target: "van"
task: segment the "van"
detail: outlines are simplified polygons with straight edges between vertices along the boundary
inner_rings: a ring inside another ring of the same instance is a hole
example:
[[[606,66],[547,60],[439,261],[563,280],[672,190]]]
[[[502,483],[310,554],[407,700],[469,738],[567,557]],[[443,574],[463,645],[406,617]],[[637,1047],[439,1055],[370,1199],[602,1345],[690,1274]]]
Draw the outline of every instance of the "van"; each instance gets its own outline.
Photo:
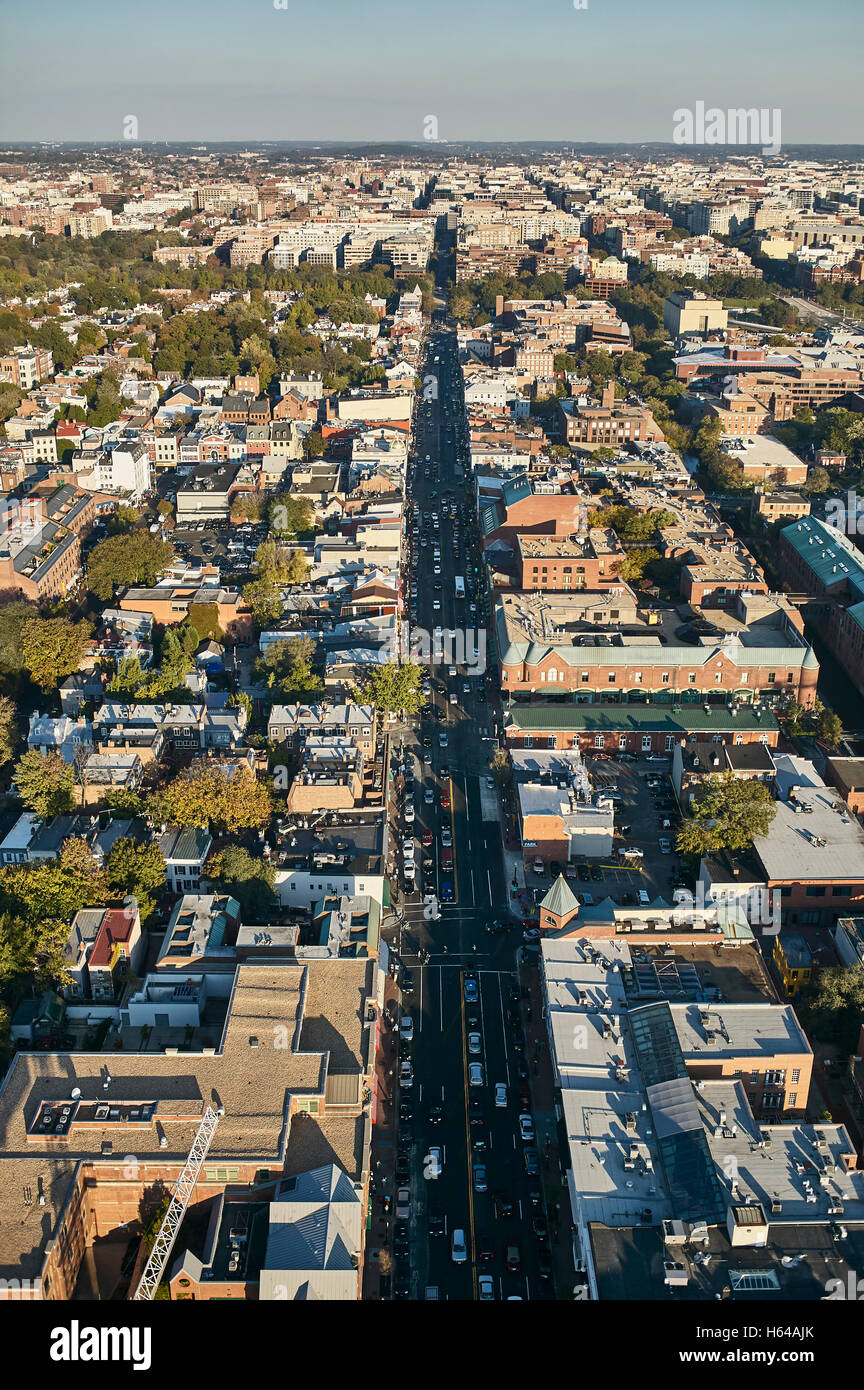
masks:
[[[460,1228],[453,1229],[451,1240],[451,1258],[453,1263],[460,1264],[467,1262],[467,1250],[464,1230]]]

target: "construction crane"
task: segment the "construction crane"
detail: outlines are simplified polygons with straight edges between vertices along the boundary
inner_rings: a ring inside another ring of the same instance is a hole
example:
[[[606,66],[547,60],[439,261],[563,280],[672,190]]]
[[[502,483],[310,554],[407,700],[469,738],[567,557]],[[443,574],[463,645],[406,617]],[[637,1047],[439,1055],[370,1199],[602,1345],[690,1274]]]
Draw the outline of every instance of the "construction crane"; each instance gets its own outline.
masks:
[[[177,1180],[171,1200],[133,1297],[134,1301],[152,1301],[171,1253],[178,1232],[220,1120],[224,1114],[224,1106],[216,1110],[208,1106],[197,1131],[185,1164]]]

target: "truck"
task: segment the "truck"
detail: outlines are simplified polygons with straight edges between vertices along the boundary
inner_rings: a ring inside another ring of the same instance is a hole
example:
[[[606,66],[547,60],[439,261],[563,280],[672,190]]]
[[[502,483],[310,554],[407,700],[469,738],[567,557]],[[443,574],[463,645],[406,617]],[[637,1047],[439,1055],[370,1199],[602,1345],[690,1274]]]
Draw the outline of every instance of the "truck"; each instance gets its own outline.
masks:
[[[454,579],[455,598],[460,599],[464,599],[465,595],[465,581],[463,576],[457,575]]]

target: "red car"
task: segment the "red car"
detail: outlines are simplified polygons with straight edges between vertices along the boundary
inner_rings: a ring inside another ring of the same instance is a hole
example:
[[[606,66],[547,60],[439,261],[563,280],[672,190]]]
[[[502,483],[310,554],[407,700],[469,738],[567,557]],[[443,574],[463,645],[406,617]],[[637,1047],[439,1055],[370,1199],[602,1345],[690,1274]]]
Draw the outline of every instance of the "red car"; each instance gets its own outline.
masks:
[[[441,797],[441,805],[442,809],[450,809],[451,804],[450,795],[446,792],[442,792]]]

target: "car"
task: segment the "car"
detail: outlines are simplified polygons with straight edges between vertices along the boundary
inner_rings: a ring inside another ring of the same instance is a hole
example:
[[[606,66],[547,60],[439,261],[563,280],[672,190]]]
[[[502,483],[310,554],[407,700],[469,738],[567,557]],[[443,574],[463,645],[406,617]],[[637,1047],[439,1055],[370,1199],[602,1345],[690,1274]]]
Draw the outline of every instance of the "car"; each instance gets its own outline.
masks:
[[[479,1087],[484,1085],[484,1077],[482,1063],[469,1063],[468,1072],[469,1085],[475,1087]]]
[[[646,890],[642,889],[638,889],[638,901],[640,906],[648,906],[650,903],[650,897]]]
[[[476,1246],[478,1258],[481,1262],[487,1262],[493,1260],[495,1255],[495,1251],[493,1243],[487,1235],[483,1234],[476,1237]]]
[[[495,1084],[494,1095],[496,1108],[506,1108],[507,1104],[507,1088],[505,1083],[499,1082]]]
[[[449,794],[445,790],[441,794],[440,800],[441,808],[448,811],[451,807],[451,800]]]
[[[482,1038],[480,1032],[472,1032],[468,1034],[468,1050],[471,1055],[480,1055],[482,1048]]]
[[[525,1142],[532,1142],[535,1138],[535,1132],[532,1116],[525,1114],[520,1114],[519,1119],[519,1127],[521,1139]]]
[[[486,1192],[488,1187],[487,1174],[487,1168],[485,1164],[475,1164],[473,1168],[473,1186],[475,1192],[480,1193]]]
[[[495,1301],[494,1281],[491,1275],[479,1275],[477,1279],[478,1293],[478,1301]]]
[[[407,1087],[413,1086],[413,1067],[410,1060],[406,1060],[400,1063],[399,1074],[399,1082],[400,1086]]]
[[[441,839],[442,847],[447,848],[452,848],[452,831],[448,826],[441,829]]]
[[[415,819],[415,809],[412,803],[408,801],[403,809],[403,818],[406,824],[412,824]]]
[[[515,1212],[515,1206],[513,1201],[505,1192],[497,1191],[494,1195],[494,1205],[496,1214],[499,1218],[508,1219],[513,1217]]]
[[[521,1268],[521,1256],[519,1246],[515,1244],[509,1244],[506,1248],[506,1267],[509,1272],[519,1272]]]
[[[467,974],[464,979],[464,999],[466,1003],[475,1003],[479,1001],[479,990],[476,978]]]
[[[446,748],[448,745],[448,737],[445,731],[441,731],[439,734],[439,746],[442,748]]]
[[[403,1041],[410,1042],[414,1039],[414,1020],[412,1014],[408,1014],[403,1016],[400,1022],[400,1034]]]
[[[453,1230],[451,1238],[451,1258],[453,1263],[460,1264],[466,1263],[467,1259],[467,1249],[464,1229],[457,1228]]]
[[[586,882],[590,881],[590,871],[587,865],[581,864],[577,866],[577,874],[580,881]]]
[[[442,902],[448,903],[454,901],[453,886],[449,879],[444,879],[441,883],[441,887],[440,894]]]
[[[658,843],[661,853],[666,854],[671,854],[671,844],[668,838],[659,836]]]
[[[429,1148],[424,1164],[424,1176],[433,1180],[439,1178],[443,1172],[444,1160],[443,1151],[441,1147],[436,1145]]]
[[[529,1176],[536,1176],[539,1172],[539,1153],[535,1146],[527,1146],[523,1152],[523,1160],[526,1173]]]

